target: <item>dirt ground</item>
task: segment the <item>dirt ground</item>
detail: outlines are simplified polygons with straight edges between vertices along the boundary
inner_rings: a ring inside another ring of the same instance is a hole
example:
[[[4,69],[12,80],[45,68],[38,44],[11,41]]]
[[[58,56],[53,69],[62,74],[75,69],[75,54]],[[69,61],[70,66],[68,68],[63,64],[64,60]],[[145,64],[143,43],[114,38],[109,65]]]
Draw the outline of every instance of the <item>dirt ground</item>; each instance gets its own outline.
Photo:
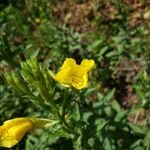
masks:
[[[72,28],[76,31],[81,32],[90,32],[94,31],[95,27],[94,22],[97,20],[99,20],[101,24],[121,19],[122,16],[120,16],[120,11],[124,11],[125,15],[127,15],[127,20],[130,26],[133,27],[141,25],[145,25],[145,24],[150,18],[150,1],[141,2],[137,0],[123,0],[123,3],[126,9],[124,10],[119,10],[120,8],[115,4],[111,3],[111,1],[93,0],[78,0],[74,1],[70,0],[65,0],[63,1],[59,1],[55,3],[55,7],[53,7],[53,15],[55,19],[60,25],[64,25]]]

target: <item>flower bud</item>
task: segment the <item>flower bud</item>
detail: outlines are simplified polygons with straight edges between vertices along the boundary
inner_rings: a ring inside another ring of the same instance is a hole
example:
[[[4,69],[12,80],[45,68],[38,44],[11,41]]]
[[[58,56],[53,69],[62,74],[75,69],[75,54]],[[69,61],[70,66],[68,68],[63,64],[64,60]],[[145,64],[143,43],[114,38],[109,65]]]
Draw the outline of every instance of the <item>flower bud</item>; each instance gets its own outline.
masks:
[[[9,148],[15,145],[22,139],[25,134],[26,133],[32,129],[34,125],[33,126],[33,121],[31,119],[27,118],[14,118],[16,119],[12,119],[4,122],[5,123],[1,126],[0,127],[0,146]]]

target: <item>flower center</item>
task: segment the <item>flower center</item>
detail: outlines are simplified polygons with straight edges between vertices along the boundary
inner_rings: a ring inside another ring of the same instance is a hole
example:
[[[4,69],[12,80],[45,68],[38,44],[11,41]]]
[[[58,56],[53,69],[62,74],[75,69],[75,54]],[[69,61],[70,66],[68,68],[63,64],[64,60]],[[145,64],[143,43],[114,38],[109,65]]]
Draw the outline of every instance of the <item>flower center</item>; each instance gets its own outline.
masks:
[[[83,79],[81,78],[76,77],[72,77],[71,80],[72,84],[76,87],[78,87],[82,86],[83,82]]]

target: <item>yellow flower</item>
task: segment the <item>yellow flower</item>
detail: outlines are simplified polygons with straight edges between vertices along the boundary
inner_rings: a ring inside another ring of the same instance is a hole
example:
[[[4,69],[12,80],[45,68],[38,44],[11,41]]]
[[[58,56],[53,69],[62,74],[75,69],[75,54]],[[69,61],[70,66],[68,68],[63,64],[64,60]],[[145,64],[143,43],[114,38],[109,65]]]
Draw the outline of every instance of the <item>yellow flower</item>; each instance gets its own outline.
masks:
[[[74,59],[70,58],[66,58],[66,59],[63,64],[61,68],[60,67],[60,71],[54,76],[54,79],[62,84],[64,84],[66,86],[72,86],[77,89],[81,89],[87,87],[88,83],[88,74],[87,74],[92,67],[93,67],[95,63],[94,60],[83,59],[80,65],[76,64],[76,61]]]
[[[16,144],[22,139],[26,132],[27,132],[33,128],[33,124],[34,124],[32,120],[28,118],[15,118],[17,119],[13,119],[3,122],[5,123],[1,126],[0,127],[0,146],[9,148],[15,145]]]

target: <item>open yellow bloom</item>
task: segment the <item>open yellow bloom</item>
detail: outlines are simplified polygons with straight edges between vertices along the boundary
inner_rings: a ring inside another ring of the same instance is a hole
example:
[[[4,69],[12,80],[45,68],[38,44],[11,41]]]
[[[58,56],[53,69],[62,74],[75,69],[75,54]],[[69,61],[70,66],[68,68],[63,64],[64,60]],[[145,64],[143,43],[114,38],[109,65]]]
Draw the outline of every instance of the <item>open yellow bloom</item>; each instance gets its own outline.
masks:
[[[33,128],[33,124],[34,124],[32,120],[28,118],[15,118],[17,119],[13,119],[3,122],[5,123],[1,126],[0,127],[0,146],[9,148],[15,145],[16,144],[22,139],[26,132],[27,132]]]
[[[66,59],[63,64],[61,68],[60,67],[60,71],[54,76],[54,79],[62,84],[66,85],[67,86],[72,86],[77,89],[81,89],[87,87],[88,83],[88,74],[87,74],[92,67],[93,67],[95,63],[94,60],[83,59],[80,65],[76,64],[76,61],[74,59],[70,58],[66,58]]]

